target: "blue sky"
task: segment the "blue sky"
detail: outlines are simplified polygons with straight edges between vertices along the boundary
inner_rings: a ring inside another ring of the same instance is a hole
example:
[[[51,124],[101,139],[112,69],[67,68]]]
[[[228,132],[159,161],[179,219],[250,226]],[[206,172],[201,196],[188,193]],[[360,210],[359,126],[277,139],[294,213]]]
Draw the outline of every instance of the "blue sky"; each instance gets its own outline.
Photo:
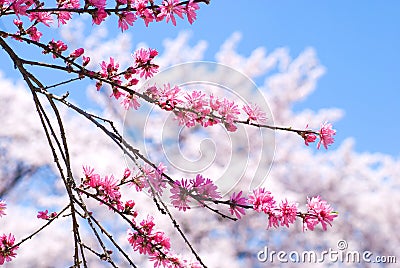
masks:
[[[226,38],[236,31],[242,32],[243,38],[238,48],[239,52],[248,55],[255,47],[264,46],[270,51],[282,46],[290,49],[291,56],[295,57],[308,46],[315,48],[319,60],[327,69],[326,74],[320,79],[315,92],[305,101],[296,105],[295,110],[307,107],[314,109],[330,107],[337,107],[345,110],[345,117],[335,124],[338,142],[347,137],[354,137],[356,141],[355,149],[360,152],[381,152],[400,157],[400,141],[396,137],[400,130],[399,124],[400,106],[400,17],[398,12],[400,8],[400,1],[260,1],[247,3],[224,0],[220,1],[213,0],[209,6],[202,5],[196,22],[191,26],[186,22],[178,21],[178,26],[174,27],[170,24],[153,24],[147,30],[138,23],[133,30],[134,37],[144,40],[151,46],[160,47],[160,41],[167,37],[176,36],[177,32],[184,29],[190,29],[193,34],[192,42],[203,39],[210,43],[206,54],[207,60],[213,60],[215,53]]]
[[[192,25],[178,18],[178,27],[163,23],[152,23],[147,29],[140,20],[130,30],[136,43],[144,41],[152,48],[162,49],[162,40],[176,36],[182,30],[190,30],[193,34],[191,41],[194,45],[199,40],[207,40],[209,45],[206,54],[206,60],[214,60],[214,55],[222,44],[234,31],[242,32],[243,38],[238,48],[239,52],[248,56],[252,50],[260,46],[266,47],[269,52],[279,47],[289,47],[291,56],[295,57],[307,47],[315,48],[319,60],[327,69],[326,74],[320,79],[315,92],[305,101],[296,105],[295,109],[309,108],[314,109],[333,107],[342,108],[345,112],[345,117],[335,124],[338,143],[347,137],[354,137],[356,141],[356,150],[360,152],[381,152],[400,157],[400,141],[396,137],[400,130],[399,122],[400,108],[400,17],[398,13],[400,6],[400,1],[267,1],[249,2],[221,0],[212,0],[210,5],[201,5],[197,21]],[[5,72],[9,75],[14,72],[10,69]],[[4,63],[4,52],[0,59]],[[114,24],[113,29],[117,30]]]

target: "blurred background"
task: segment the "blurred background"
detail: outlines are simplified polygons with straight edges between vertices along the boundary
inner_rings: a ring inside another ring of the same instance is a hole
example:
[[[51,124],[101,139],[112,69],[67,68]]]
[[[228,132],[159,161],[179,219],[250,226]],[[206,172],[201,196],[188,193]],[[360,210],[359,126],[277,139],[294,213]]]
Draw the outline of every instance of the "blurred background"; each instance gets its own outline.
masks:
[[[98,69],[101,61],[113,56],[126,68],[132,61],[131,54],[139,47],[152,47],[160,52],[158,63],[162,70],[177,64],[194,61],[209,61],[224,64],[244,74],[254,82],[267,101],[272,114],[271,123],[299,128],[310,127],[316,129],[325,121],[331,122],[337,131],[336,142],[328,150],[305,146],[301,138],[294,134],[280,132],[274,133],[275,148],[259,149],[273,151],[274,159],[271,166],[234,144],[235,137],[228,139],[226,160],[219,153],[207,175],[217,177],[231,161],[247,161],[249,171],[264,166],[265,186],[279,198],[288,198],[304,205],[308,196],[322,195],[340,215],[325,233],[320,229],[303,232],[300,222],[290,228],[267,229],[267,218],[262,215],[251,214],[236,223],[223,220],[205,210],[193,209],[186,213],[174,213],[208,267],[314,267],[310,263],[258,262],[256,254],[266,246],[275,251],[313,250],[321,252],[330,248],[337,249],[338,240],[347,240],[349,250],[370,251],[376,256],[399,256],[400,236],[395,229],[400,219],[400,157],[398,140],[400,107],[400,19],[398,12],[400,5],[397,1],[350,1],[296,1],[234,3],[230,1],[211,1],[210,5],[201,4],[195,24],[179,19],[176,27],[165,23],[152,23],[147,28],[141,20],[123,34],[117,28],[117,21],[109,17],[104,25],[91,27],[91,17],[79,16],[66,26],[44,30],[44,37],[54,35],[67,41],[71,50],[82,46],[92,59],[90,68]],[[36,217],[37,211],[47,209],[57,210],[65,204],[66,197],[58,177],[29,93],[5,53],[0,53],[0,114],[2,125],[0,132],[0,197],[8,202],[7,216],[0,220],[3,233],[12,232],[19,240],[43,224]],[[81,165],[89,164],[104,174],[122,174],[127,162],[117,148],[81,117],[65,109],[64,115],[70,141],[72,161],[76,178],[82,176]],[[137,120],[125,121],[125,112],[118,103],[109,99],[107,90],[97,93],[92,81],[82,81],[76,84],[57,88],[54,93],[61,95],[68,90],[72,101],[89,110],[115,120],[119,129],[139,129],[132,137],[133,144],[158,160],[166,158],[157,135],[163,131],[142,132],[141,127],[149,120],[147,110],[137,112]],[[25,243],[8,267],[63,267],[70,263],[70,223],[65,219],[53,225],[36,239]],[[221,137],[220,132],[212,130],[202,131],[196,129],[176,134],[182,136],[182,155],[200,155],[209,149],[200,146],[205,137],[216,145]],[[121,244],[128,249],[125,225],[112,223],[109,212],[100,209],[96,212],[112,228]],[[184,243],[174,235],[173,227],[165,217],[157,216],[157,220],[172,237],[174,250],[190,255]],[[157,212],[149,197],[126,191],[142,204],[141,215]],[[42,59],[40,50],[26,50],[15,41],[12,48],[26,57]],[[66,78],[63,74],[34,71],[48,83]],[[365,263],[327,263],[315,267],[370,267]],[[257,149],[260,141],[248,137],[258,134],[246,129],[249,136],[242,142],[256,141],[251,145]],[[243,173],[241,185],[248,185],[252,178],[248,173]],[[168,163],[171,175],[182,176],[174,167],[176,163]],[[158,112],[155,122],[162,123],[168,115]],[[143,266],[148,265],[145,258],[134,255]],[[383,264],[372,266],[390,267]]]

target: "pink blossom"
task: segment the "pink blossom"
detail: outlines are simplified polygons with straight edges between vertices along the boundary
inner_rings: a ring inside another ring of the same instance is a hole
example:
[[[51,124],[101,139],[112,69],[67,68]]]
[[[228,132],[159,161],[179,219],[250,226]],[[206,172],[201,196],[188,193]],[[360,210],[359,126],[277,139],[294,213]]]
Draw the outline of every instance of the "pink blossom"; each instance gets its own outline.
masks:
[[[280,216],[281,216],[280,220],[281,222],[281,226],[285,226],[289,227],[289,224],[291,224],[295,222],[297,214],[297,210],[298,204],[296,203],[289,203],[285,198],[285,201],[282,200],[279,206],[280,212]]]
[[[117,87],[112,87],[112,92],[110,96],[111,97],[116,97],[114,98],[118,100],[121,96],[125,95],[120,91],[119,91]],[[116,80],[117,83],[120,84],[120,81]]]
[[[104,9],[106,6],[106,0],[90,0],[87,2],[91,3],[89,4],[99,9]]]
[[[55,53],[61,54],[62,54],[63,51],[67,50],[67,45],[65,44],[60,40],[56,41],[56,42],[53,40],[49,42],[48,47],[51,50],[49,51],[55,52],[54,54],[53,52],[53,58],[57,58],[58,56]],[[43,51],[44,54],[50,53],[47,51]]]
[[[147,254],[152,255],[154,251],[153,247],[156,245],[153,243],[154,233],[153,234],[155,223],[154,224],[154,219],[153,217],[148,215],[147,218],[140,223],[140,232],[128,230],[128,241],[131,245],[135,251],[139,251],[140,254]]]
[[[60,26],[60,22],[62,24],[67,24],[67,20],[68,22],[72,17],[71,12],[59,11],[61,12],[56,12],[57,17],[58,21],[58,26]],[[59,7],[62,8],[68,8],[66,7]]]
[[[241,214],[244,215],[245,215],[245,209],[242,207],[240,206],[244,206],[247,205],[245,197],[242,197],[242,192],[241,190],[238,194],[234,193],[231,195],[230,200],[230,206],[229,210],[231,214],[236,216],[239,219],[241,219]]]
[[[76,9],[80,8],[80,4],[79,0],[66,0],[61,2],[59,2],[59,8],[62,9]],[[59,12],[56,12],[56,14],[58,18],[58,24],[66,24],[68,20],[70,20],[72,16],[71,17],[71,12],[68,12],[63,11]]]
[[[304,137],[305,145],[309,146],[309,143],[315,142],[315,141],[317,137],[314,133],[306,133],[302,136]]]
[[[124,94],[124,98],[121,102],[121,103],[127,111],[128,110],[131,108],[134,108],[135,110],[139,109],[140,105],[140,102],[139,104],[137,96],[130,94],[126,94],[125,96]]]
[[[101,178],[99,174],[93,174],[89,179],[87,184],[92,188],[96,188],[100,186],[101,184]]]
[[[191,189],[191,185],[189,183],[186,179],[182,179],[181,181],[176,180],[169,191],[173,194],[170,196],[172,205],[179,210],[187,211],[185,210],[190,208],[189,204],[188,206],[190,196],[189,194]]]
[[[238,119],[238,116],[240,113],[238,106],[232,101],[228,100],[229,99],[224,98],[219,107],[218,112],[223,118],[223,122],[227,130],[232,132],[236,131],[237,127],[234,125],[234,121]]]
[[[168,111],[174,109],[176,105],[182,102],[179,97],[180,89],[178,86],[174,86],[172,89],[169,83],[166,84],[165,83],[163,88],[159,90],[159,96],[158,101],[161,107],[162,108]]]
[[[148,0],[136,0],[135,7],[137,11],[136,10],[136,15],[144,20],[146,27],[148,27],[148,24],[154,20],[154,15],[152,11],[152,10],[147,8]]]
[[[322,200],[320,196],[311,198],[307,198],[307,206],[308,210],[306,215],[304,219],[304,223],[305,227],[313,231],[315,227],[318,223],[321,223],[323,230],[326,231],[327,229],[327,224],[331,225],[331,223],[338,215],[334,212],[332,208],[326,201]]]
[[[230,122],[232,122],[237,119],[240,112],[238,107],[234,102],[224,98],[220,104],[218,111],[220,115],[224,117],[225,121]]]
[[[151,235],[151,238],[157,246],[162,247],[163,249],[168,251],[170,248],[170,239],[166,236],[164,232],[158,231],[152,234],[154,235]]]
[[[77,58],[81,56],[82,54],[83,56],[84,50],[83,48],[79,48],[75,50],[70,54],[70,57],[75,58]]]
[[[136,16],[131,12],[127,12],[125,11],[118,15],[119,17],[118,23],[118,27],[121,28],[122,32],[128,29],[129,26],[127,25],[133,26],[134,21],[136,21]]]
[[[17,246],[13,247],[13,246],[15,242],[15,238],[11,233],[7,236],[8,235],[4,234],[0,237],[0,265],[3,265],[5,262],[9,262],[13,260],[11,259],[16,257],[16,253],[15,252],[19,247]]]
[[[83,60],[83,66],[84,66],[88,65],[90,61],[90,57],[83,56],[82,58]]]
[[[105,77],[114,76],[117,72],[119,67],[119,63],[115,63],[113,57],[110,57],[110,59],[109,63],[102,61],[100,65],[102,69],[100,73],[102,77],[107,78]]]
[[[29,35],[32,40],[35,41],[39,41],[42,35],[43,34],[39,31],[37,29],[35,26],[33,26],[29,28],[26,31]]]
[[[195,0],[190,0],[187,4],[185,9],[188,20],[191,25],[196,19],[196,10],[200,9],[199,8],[199,5],[195,2],[193,1]]]
[[[2,200],[0,202],[0,217],[4,216],[5,214],[6,216],[5,209],[6,211],[6,206],[7,206],[5,202]]]
[[[200,200],[203,199],[218,199],[222,197],[218,191],[218,187],[214,184],[214,182],[208,178],[204,178],[202,175],[198,174],[194,180],[191,180],[192,186],[193,184],[193,189],[197,194]]]
[[[39,219],[45,219],[45,220],[49,219],[48,212],[48,210],[44,210],[46,211],[39,211],[37,217]]]
[[[84,174],[87,179],[90,179],[94,173],[94,168],[93,168],[89,166],[83,166],[83,170]]]
[[[153,194],[152,187],[157,193],[161,194],[166,187],[166,182],[163,178],[162,174],[167,171],[167,167],[162,164],[164,163],[159,163],[159,164],[156,170],[152,167],[146,164],[143,168],[143,170],[145,174],[148,181],[148,182],[145,187],[149,187],[149,188],[148,192],[152,194]]]
[[[217,111],[218,111],[222,103],[220,99],[217,97],[215,97],[212,93],[209,97],[209,106],[210,106],[212,110]]]
[[[59,8],[62,9],[76,9],[80,8],[80,5],[79,0],[66,0],[64,1],[58,2],[59,4]],[[58,18],[58,25],[62,24],[66,24],[68,20],[70,20],[72,17],[71,12],[61,11],[59,12],[55,12]]]
[[[118,210],[122,211],[124,208],[120,200],[121,194],[119,191],[118,181],[114,177],[113,175],[102,178],[99,174],[94,173],[94,169],[88,166],[84,166],[83,169],[85,177],[83,184],[84,185],[91,188],[96,189],[96,193],[104,202],[108,202],[111,205],[115,206]]]
[[[249,196],[248,201],[248,202],[253,205],[254,210],[258,212],[264,211],[262,212],[266,213],[270,212],[275,209],[275,203],[276,203],[273,197],[270,192],[265,190],[265,188],[259,188],[254,190],[253,191]]]
[[[129,80],[128,85],[129,86],[133,86],[138,84],[139,80],[135,78],[133,78]],[[127,76],[127,74],[124,74],[125,78],[128,79]]]
[[[142,49],[144,48],[137,50],[133,56],[135,60],[136,66],[138,68],[138,72],[140,76],[141,77],[145,76],[145,80],[146,79],[153,76],[158,70],[158,65],[151,63],[151,61],[154,57],[158,55],[158,51],[151,49]]]
[[[128,168],[126,168],[124,172],[123,178],[126,179],[130,177],[131,175],[131,170]]]
[[[23,22],[22,21],[18,19],[14,19],[13,21],[14,25],[15,25],[19,28],[21,28],[23,26]]]
[[[151,245],[152,244],[148,243],[147,239],[140,235],[139,234],[138,232],[129,230],[128,233],[128,241],[135,251],[139,251],[140,254],[147,254],[151,253],[152,249]]]
[[[40,22],[42,23],[48,27],[50,27],[49,23],[50,23],[53,21],[51,17],[51,13],[47,12],[32,12],[28,14],[28,16],[31,22],[32,21]]]
[[[118,199],[122,196],[121,195],[119,191],[118,182],[114,177],[113,175],[107,176],[107,174],[101,182],[100,189],[104,192],[108,199],[115,200],[120,200]]]
[[[280,212],[279,210],[272,210],[268,213],[268,224],[267,228],[275,227],[276,229],[279,225],[279,222],[281,217]]]
[[[139,192],[143,190],[141,189],[148,187],[148,183],[146,177],[142,174],[143,173],[139,170],[136,175],[135,174],[131,180],[131,183],[127,184],[130,186],[135,186],[136,190],[137,191]]]
[[[162,5],[160,14],[157,15],[157,19],[161,20],[165,18],[167,23],[171,20],[174,26],[176,26],[176,20],[174,16],[174,14],[178,15],[179,17],[183,19],[183,14],[184,10],[182,6],[180,5],[179,0],[164,0]]]
[[[22,15],[26,15],[26,11],[33,3],[33,1],[19,0],[13,0],[15,1],[9,0],[10,8],[14,11],[18,18],[19,18],[20,13]]]
[[[92,20],[93,24],[99,25],[104,21],[107,16],[107,13],[106,13],[104,8],[99,8],[93,13],[92,14]]]
[[[208,103],[206,97],[206,95],[200,91],[193,91],[189,93],[186,93],[185,97],[186,101],[186,107],[189,108],[193,109],[199,112],[201,112],[204,110]]]
[[[157,251],[153,253],[149,258],[150,261],[154,262],[154,266],[155,268],[162,267],[184,267],[182,266],[173,266],[171,265],[171,261],[168,256],[164,255],[166,254],[161,254],[161,253]]]
[[[261,110],[259,106],[255,104],[250,104],[252,105],[246,105],[242,108],[246,113],[248,117],[247,121],[248,120],[250,122],[254,122],[260,124],[265,123],[267,120],[266,114],[265,112]]]
[[[180,125],[184,125],[187,127],[194,127],[196,124],[197,115],[195,113],[191,112],[189,112],[179,111],[175,113],[176,117],[176,120],[178,120],[178,124]]]
[[[336,134],[336,130],[332,129],[332,125],[329,123],[325,122],[325,123],[321,125],[321,130],[320,128],[319,134],[320,140],[317,146],[318,150],[320,148],[321,142],[325,148],[327,150],[329,145],[334,143],[334,138],[332,137]]]
[[[129,200],[125,202],[125,208],[131,209],[135,206],[135,202],[133,200]]]
[[[133,200],[129,200],[127,201],[126,201],[124,205],[124,209],[123,212],[125,213],[133,216],[133,218],[136,218],[138,214],[138,212],[137,211],[133,211],[134,205],[135,207],[135,202]]]
[[[131,67],[128,67],[124,73],[124,78],[127,80],[131,79],[132,75],[136,73],[136,69],[135,71],[134,67],[130,66]],[[136,85],[138,82],[138,80],[134,78],[131,83],[129,84],[132,85]],[[136,81],[136,83],[134,82],[133,81]]]
[[[160,96],[159,89],[155,86],[151,86],[146,89],[145,94],[149,96],[151,98],[155,100],[157,100]]]

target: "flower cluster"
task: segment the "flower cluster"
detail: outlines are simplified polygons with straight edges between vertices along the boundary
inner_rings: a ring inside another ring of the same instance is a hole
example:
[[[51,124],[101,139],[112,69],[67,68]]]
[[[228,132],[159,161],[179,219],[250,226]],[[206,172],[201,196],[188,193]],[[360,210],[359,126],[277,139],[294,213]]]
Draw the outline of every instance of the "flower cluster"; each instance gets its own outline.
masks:
[[[149,215],[139,223],[136,221],[138,214],[134,209],[135,203],[132,199],[122,204],[120,188],[124,185],[135,186],[137,191],[148,189],[149,193],[162,195],[169,184],[171,194],[170,199],[173,206],[179,210],[185,211],[190,208],[189,203],[195,201],[219,214],[218,210],[206,206],[205,202],[216,205],[221,204],[228,205],[230,213],[240,219],[245,213],[245,209],[250,209],[268,215],[268,224],[267,228],[283,226],[288,227],[294,223],[297,217],[302,218],[303,222],[303,230],[313,230],[320,222],[324,231],[338,215],[333,210],[330,205],[319,197],[308,198],[307,211],[303,213],[299,211],[298,204],[284,199],[278,203],[272,194],[264,188],[259,188],[252,191],[248,197],[243,196],[243,192],[233,193],[228,201],[221,201],[221,195],[213,181],[199,174],[193,179],[172,180],[166,173],[167,169],[162,162],[158,166],[146,164],[135,172],[130,169],[126,168],[120,181],[116,180],[113,175],[103,177],[93,171],[95,170],[87,166],[83,167],[84,177],[80,186],[81,191],[87,194],[89,189],[95,190],[95,198],[113,207],[115,212],[133,216],[128,220],[131,227],[128,231],[127,238],[129,243],[135,251],[149,256],[155,267],[201,267],[200,263],[183,259],[171,251],[170,239],[161,231],[155,228],[154,218]],[[48,216],[48,210],[38,213],[38,218],[49,219],[52,215]]]
[[[311,198],[308,198],[307,208],[308,208],[306,213],[302,213],[298,211],[298,203],[288,201],[287,199],[283,200],[279,203],[277,203],[270,191],[265,190],[265,188],[258,188],[251,192],[248,198],[242,196],[242,192],[232,194],[228,203],[230,207],[229,209],[230,213],[240,219],[245,213],[244,209],[249,208],[249,204],[256,212],[268,214],[268,224],[267,228],[283,226],[289,227],[289,225],[294,223],[297,217],[303,218],[304,227],[311,230],[320,222],[325,231],[327,228],[327,224],[331,225],[331,223],[337,215],[326,201],[322,200],[319,196]]]
[[[15,241],[15,237],[10,233],[8,235],[4,234],[0,237],[0,265],[2,265],[6,262],[9,262],[13,260],[11,259],[16,257],[16,255],[15,251],[19,248],[18,246],[14,246]],[[0,200],[0,217],[1,217],[7,214],[5,212],[6,208],[6,203],[2,200]]]
[[[53,58],[57,58],[59,56],[56,54],[61,54],[65,51],[66,51],[68,47],[64,42],[60,40],[56,41],[55,42],[53,38],[53,40],[49,42],[48,47],[48,48],[41,53],[46,54],[52,52],[53,56]]]
[[[159,88],[155,86],[149,87],[144,93],[151,98],[163,109],[168,111],[173,110],[180,125],[184,125],[187,127],[192,127],[198,124],[206,127],[221,123],[225,126],[228,131],[236,131],[236,124],[239,119],[240,111],[239,105],[232,101],[226,98],[220,98],[213,95],[214,94],[208,95],[200,91],[195,90],[190,92],[185,92],[177,86],[171,87],[170,84],[165,84],[164,86]],[[248,121],[262,123],[266,121],[266,113],[261,110],[257,105],[243,105],[242,109],[245,113],[244,118]]]
[[[238,192],[240,193],[233,193],[230,198],[229,203],[229,212],[233,215],[234,215],[239,219],[241,219],[241,215],[245,215],[245,210],[244,208],[247,204],[247,200],[246,198],[242,196],[242,191]]]
[[[128,242],[136,252],[137,251],[141,254],[145,254],[150,256],[150,260],[154,262],[154,267],[197,267],[201,267],[197,261],[189,261],[181,258],[175,254],[171,250],[170,239],[166,236],[164,232],[155,229],[154,217],[150,216],[147,216],[147,219],[142,220],[142,222],[133,230],[128,230]]]
[[[329,145],[333,144],[334,143],[334,139],[333,136],[336,135],[336,130],[332,129],[332,125],[329,123],[326,122],[321,125],[321,127],[319,133],[320,140],[317,146],[318,150],[319,149],[321,144],[327,149]]]
[[[55,218],[57,216],[57,212],[53,212],[48,215],[48,211],[47,209],[44,211],[39,211],[37,217],[39,219],[49,220]]]
[[[157,6],[154,1],[144,0],[134,0],[130,1],[124,0],[116,0],[114,4],[115,8],[109,8],[106,10],[107,4],[107,0],[91,0],[85,1],[85,6],[81,7],[79,0],[69,0],[57,1],[57,8],[63,11],[58,11],[48,12],[44,10],[45,2],[41,3],[30,0],[0,0],[0,14],[4,15],[15,14],[17,18],[20,22],[18,26],[19,30],[15,35],[20,36],[28,34],[32,40],[39,41],[42,34],[36,27],[36,25],[42,24],[48,27],[53,23],[54,19],[58,20],[58,25],[67,23],[72,17],[72,13],[87,13],[91,15],[93,24],[100,25],[112,13],[118,17],[118,27],[123,31],[127,30],[139,18],[143,19],[146,26],[153,21],[159,22],[165,20],[168,24],[169,20],[176,27],[176,16],[183,18],[185,14],[191,25],[196,19],[196,13],[200,6],[193,0],[186,1],[172,0],[164,0]],[[26,16],[30,20],[31,25],[24,29],[20,20],[20,16]],[[6,13],[11,9],[14,13]],[[30,12],[26,12],[31,9],[35,9]]]
[[[253,205],[253,209],[258,212],[262,212],[268,215],[268,228],[273,227],[278,227],[281,222],[282,227],[287,222],[293,223],[297,212],[297,204],[292,204],[289,206],[293,209],[290,210],[291,214],[286,213],[282,213],[280,206],[277,205],[275,200],[270,191],[266,191],[264,188],[260,188],[253,191],[249,196],[248,202]]]
[[[192,198],[198,202],[203,203],[208,200],[215,200],[221,198],[221,196],[212,180],[203,177],[202,175],[198,174],[195,179],[189,179],[191,180],[184,179],[175,181],[170,190],[172,194],[170,197],[172,205],[180,210],[186,211],[186,209],[190,209],[189,203]]]
[[[101,70],[98,74],[103,78],[111,81],[112,93],[110,96],[118,100],[120,97],[124,97],[121,103],[124,107],[126,109],[134,108],[135,110],[139,108],[140,104],[138,101],[138,97],[131,92],[122,92],[119,86],[130,87],[135,85],[139,82],[138,78],[144,77],[146,79],[152,77],[158,70],[159,66],[153,63],[153,59],[159,54],[155,49],[145,49],[141,48],[132,55],[134,59],[134,65],[127,68],[125,71],[119,72],[119,63],[115,61],[111,56],[109,62],[102,61],[100,65]],[[101,89],[103,82],[99,80],[96,84],[97,91]],[[123,78],[127,82],[123,83]],[[135,77],[136,73],[139,77]]]
[[[119,211],[123,211],[124,209],[123,203],[121,201],[121,194],[119,190],[118,182],[113,175],[101,177],[99,174],[95,173],[93,168],[84,165],[83,169],[85,177],[82,182],[82,189],[96,189],[96,195],[105,202],[113,206],[119,210]]]
[[[133,200],[129,200],[124,203],[121,200],[120,184],[130,177],[131,173],[129,169],[125,170],[123,177],[121,181],[116,180],[113,175],[101,177],[100,175],[94,172],[94,168],[88,166],[84,166],[83,169],[84,177],[81,184],[81,189],[86,190],[92,189],[95,190],[95,196],[102,200],[101,204],[105,203],[113,207],[120,212],[128,215],[132,215],[134,219],[137,215],[137,211],[133,210],[135,203]],[[47,210],[43,212],[39,212],[37,217],[40,218],[46,219],[47,214]],[[53,215],[51,213],[50,217]]]
[[[320,199],[320,195],[316,197],[308,198],[307,207],[307,213],[305,213],[303,220],[304,224],[304,228],[311,230],[314,230],[315,226],[319,223],[321,223],[323,230],[327,230],[327,224],[331,225],[331,223],[338,215],[333,210],[331,206],[325,201]]]
[[[150,260],[154,263],[154,267],[201,267],[197,261],[189,261],[182,258],[175,254],[171,250],[170,239],[161,231],[155,229],[154,218],[149,215],[139,223],[135,222],[139,212],[134,210],[135,204],[133,200],[126,201],[124,206],[121,201],[121,194],[118,188],[125,184],[136,185],[139,191],[145,188],[153,189],[162,195],[162,189],[166,187],[166,182],[161,179],[161,175],[166,171],[166,167],[161,163],[155,168],[147,165],[141,169],[142,176],[134,175],[130,169],[126,168],[124,172],[123,177],[119,182],[115,180],[113,175],[102,177],[95,172],[93,168],[86,166],[83,167],[84,177],[80,188],[84,190],[93,189],[96,191],[95,195],[105,203],[114,207],[120,213],[132,216],[129,222],[133,229],[128,231],[128,241],[134,250],[142,254],[148,255]],[[198,176],[193,182],[193,186],[200,193],[205,196],[217,196],[215,193],[216,187],[211,185],[208,179]],[[47,210],[38,214],[37,218],[44,218],[48,219]],[[140,183],[136,180],[141,179]]]
[[[11,259],[16,257],[16,253],[15,252],[18,248],[18,246],[14,246],[15,240],[15,238],[11,233],[7,235],[3,234],[0,238],[0,265],[3,265],[6,261],[9,262],[13,260]]]
[[[303,137],[303,138],[305,142],[305,145],[309,146],[309,143],[312,143],[316,141],[318,135],[320,140],[319,141],[317,145],[317,149],[320,149],[321,144],[323,145],[325,149],[328,149],[328,146],[334,143],[334,139],[333,136],[336,135],[336,130],[332,129],[332,124],[327,122],[324,122],[321,126],[321,127],[317,134],[311,131],[304,131],[299,134]],[[307,124],[306,129],[308,126]]]
[[[129,182],[129,186],[135,186],[136,190],[139,192],[146,188],[150,194],[155,195],[153,194],[158,194],[162,195],[164,190],[167,186],[168,181],[162,174],[166,172],[168,168],[164,164],[160,162],[156,168],[154,168],[150,165],[146,164],[133,175],[130,180],[128,175],[124,180],[124,182]],[[126,174],[129,170],[129,176],[132,172],[128,169],[126,169]]]

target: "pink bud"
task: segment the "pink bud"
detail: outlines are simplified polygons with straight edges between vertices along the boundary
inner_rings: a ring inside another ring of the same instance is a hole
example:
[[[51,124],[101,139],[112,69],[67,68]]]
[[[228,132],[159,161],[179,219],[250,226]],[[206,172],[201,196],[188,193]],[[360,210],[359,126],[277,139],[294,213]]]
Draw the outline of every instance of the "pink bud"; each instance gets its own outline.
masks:
[[[79,48],[77,49],[70,54],[71,57],[73,58],[77,58],[81,56],[84,52],[84,49],[83,48]]]
[[[124,178],[126,178],[130,177],[131,173],[131,172],[127,167],[124,172]]]
[[[87,57],[83,56],[83,66],[86,66],[90,61],[90,57]]]
[[[22,28],[23,22],[22,21],[18,19],[14,19],[13,22],[16,26],[20,28],[21,26]]]

